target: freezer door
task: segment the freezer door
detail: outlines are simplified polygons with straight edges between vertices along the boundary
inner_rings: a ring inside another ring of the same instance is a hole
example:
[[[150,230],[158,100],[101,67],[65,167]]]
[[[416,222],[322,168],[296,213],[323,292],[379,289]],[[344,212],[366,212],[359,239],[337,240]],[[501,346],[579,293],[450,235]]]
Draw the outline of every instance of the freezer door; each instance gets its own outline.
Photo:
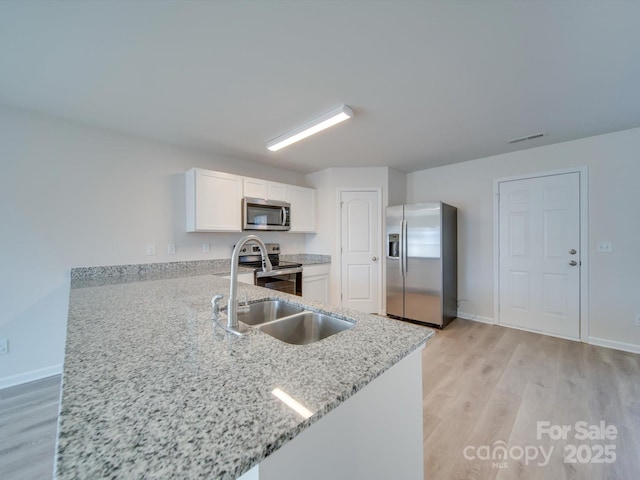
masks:
[[[403,292],[404,288],[401,267],[401,230],[403,218],[403,205],[397,206],[387,207],[386,212],[386,233],[385,237],[386,261],[386,308],[387,314],[402,317],[404,316],[404,297]]]
[[[407,235],[406,242],[406,270],[404,279],[405,295],[404,317],[412,320],[429,323],[436,325],[442,325],[442,288],[441,229],[441,206],[439,202],[408,205],[404,208]]]

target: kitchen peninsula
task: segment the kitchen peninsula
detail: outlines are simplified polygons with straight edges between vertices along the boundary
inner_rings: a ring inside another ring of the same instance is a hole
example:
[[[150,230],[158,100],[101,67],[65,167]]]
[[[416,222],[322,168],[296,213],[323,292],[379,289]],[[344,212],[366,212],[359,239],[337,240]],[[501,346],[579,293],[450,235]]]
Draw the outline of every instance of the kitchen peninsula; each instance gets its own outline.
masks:
[[[333,478],[372,478],[372,470],[387,478],[422,478],[422,444],[421,349],[433,332],[426,328],[335,307],[251,285],[240,285],[240,293],[253,301],[267,298],[284,300],[355,322],[355,327],[309,345],[289,345],[253,328],[244,336],[231,335],[212,325],[210,302],[214,293],[229,294],[229,281],[220,277],[229,269],[166,268],[157,272],[121,267],[117,276],[72,275],[56,461],[56,478],[218,478],[223,479],[322,478],[333,471]],[[274,394],[276,390],[297,401],[309,414],[299,414]]]

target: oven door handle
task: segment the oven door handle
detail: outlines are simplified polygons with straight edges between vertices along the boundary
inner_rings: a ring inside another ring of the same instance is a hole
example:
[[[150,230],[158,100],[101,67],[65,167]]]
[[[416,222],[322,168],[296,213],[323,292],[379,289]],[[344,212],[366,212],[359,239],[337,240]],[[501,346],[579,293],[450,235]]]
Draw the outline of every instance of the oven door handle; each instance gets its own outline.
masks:
[[[274,269],[269,272],[265,272],[261,270],[256,271],[256,277],[260,278],[269,277],[273,277],[282,275],[295,274],[300,273],[303,271],[301,267],[293,267],[286,269]]]

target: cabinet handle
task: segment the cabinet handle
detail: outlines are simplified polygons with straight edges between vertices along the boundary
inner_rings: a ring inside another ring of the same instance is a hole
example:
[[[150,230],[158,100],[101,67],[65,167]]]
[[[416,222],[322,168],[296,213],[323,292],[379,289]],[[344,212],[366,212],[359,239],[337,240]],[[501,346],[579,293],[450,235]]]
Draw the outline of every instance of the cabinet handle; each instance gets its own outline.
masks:
[[[375,256],[373,256],[372,259],[372,261],[377,261],[378,258]]]
[[[569,263],[570,266],[576,266],[577,264],[578,263],[574,260],[571,260]]]

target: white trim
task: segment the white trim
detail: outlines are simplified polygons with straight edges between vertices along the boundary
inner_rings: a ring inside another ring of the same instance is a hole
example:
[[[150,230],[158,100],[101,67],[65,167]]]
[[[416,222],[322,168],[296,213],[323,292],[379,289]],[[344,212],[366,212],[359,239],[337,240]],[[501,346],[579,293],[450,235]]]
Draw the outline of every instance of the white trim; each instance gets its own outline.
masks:
[[[640,354],[640,345],[621,342],[595,337],[588,337],[587,343],[591,345],[603,347],[638,354]]]
[[[488,324],[493,324],[495,323],[493,318],[489,317],[479,316],[479,315],[458,311],[457,314],[457,318],[459,318],[465,320],[477,321],[478,322]]]
[[[501,327],[514,329],[518,330],[532,333],[545,336],[553,337],[567,340],[582,343],[580,338],[567,336],[543,331],[539,330],[531,329],[514,325],[497,325]]]
[[[0,379],[0,389],[6,388],[42,379],[52,376],[62,374],[63,368],[62,364],[52,366],[6,377]]]
[[[580,201],[580,259],[581,263],[580,276],[580,326],[579,341],[588,342],[589,325],[588,296],[589,249],[588,238],[588,166],[582,166],[543,172],[533,173],[508,177],[494,178],[493,182],[494,204],[493,220],[494,224],[493,246],[494,268],[494,281],[493,286],[494,292],[494,324],[500,324],[499,274],[499,207],[498,196],[500,183],[505,182],[572,173],[579,173]]]
[[[377,238],[379,239],[378,252],[377,256],[379,260],[377,265],[378,283],[378,312],[383,312],[383,286],[382,263],[383,236],[384,218],[382,204],[382,187],[361,187],[355,188],[339,187],[336,189],[337,195],[337,232],[339,233],[337,240],[337,249],[339,261],[338,263],[339,269],[338,275],[339,279],[339,304],[342,308],[342,295],[343,291],[342,278],[342,254],[341,250],[342,228],[342,223],[341,196],[343,192],[374,192],[377,194],[378,226]]]

